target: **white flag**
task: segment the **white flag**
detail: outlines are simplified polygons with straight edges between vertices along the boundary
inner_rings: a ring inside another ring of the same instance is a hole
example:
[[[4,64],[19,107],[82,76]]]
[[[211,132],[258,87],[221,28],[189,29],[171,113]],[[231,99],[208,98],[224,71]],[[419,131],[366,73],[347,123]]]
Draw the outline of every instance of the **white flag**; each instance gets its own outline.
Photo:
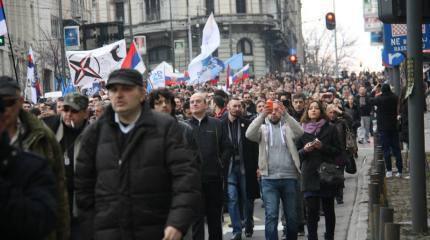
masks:
[[[201,49],[201,53],[197,57],[193,59],[189,65],[188,70],[190,77],[189,84],[195,84],[204,82],[210,80],[211,77],[210,72],[208,74],[208,69],[207,67],[210,62],[210,57],[213,52],[220,46],[220,34],[219,29],[215,20],[213,14],[211,14],[208,19],[203,30],[202,44]]]
[[[33,52],[31,47],[30,47],[27,58],[27,80],[25,90],[25,99],[32,102],[34,104],[36,104],[38,100],[37,97],[38,99],[36,88],[35,65],[34,67],[35,62]]]
[[[151,71],[151,74],[149,78],[152,86],[152,89],[150,90],[162,87],[165,87],[165,81],[166,75],[173,73],[173,67],[167,63],[163,61],[163,62],[159,64],[156,68]]]
[[[93,82],[106,81],[109,75],[112,71],[120,68],[126,56],[126,43],[124,39],[97,49],[86,51],[67,51],[66,55],[69,65],[72,81],[74,86],[82,86],[91,85]]]

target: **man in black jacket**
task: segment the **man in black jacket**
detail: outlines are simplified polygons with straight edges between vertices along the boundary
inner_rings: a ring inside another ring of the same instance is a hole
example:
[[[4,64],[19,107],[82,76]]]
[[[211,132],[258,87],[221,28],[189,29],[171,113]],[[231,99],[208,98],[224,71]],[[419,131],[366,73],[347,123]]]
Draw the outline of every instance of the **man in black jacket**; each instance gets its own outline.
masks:
[[[61,146],[64,159],[64,164],[67,186],[69,205],[71,220],[71,240],[79,240],[81,237],[78,221],[74,189],[74,179],[75,163],[79,150],[82,136],[81,134],[88,125],[89,125],[87,108],[89,102],[88,97],[78,93],[70,93],[64,97],[63,107],[60,115],[56,115],[48,117],[42,119],[46,124],[55,134],[57,140]]]
[[[32,154],[20,151],[10,145],[8,135],[4,128],[4,120],[2,116],[5,108],[3,99],[0,98],[0,202],[0,231],[2,239],[31,239],[40,240],[45,239],[52,230],[54,230],[56,224],[57,196],[56,184],[54,176],[48,165],[47,160]]]
[[[364,129],[364,137],[360,139],[359,138],[359,143],[362,144],[366,142],[369,143],[370,126],[371,122],[371,117],[372,107],[370,103],[370,99],[367,95],[366,89],[363,86],[359,88],[359,96],[357,96],[357,100],[356,101],[359,107],[359,111],[361,118],[361,125]]]
[[[239,99],[233,97],[228,104],[228,117],[222,120],[224,127],[228,129],[228,135],[234,149],[228,169],[227,181],[228,203],[228,209],[232,223],[233,231],[232,240],[241,240],[242,224],[239,207],[242,207],[244,220],[245,234],[246,237],[252,237],[254,224],[253,221],[254,199],[259,197],[259,186],[256,175],[258,164],[258,144],[250,141],[245,136],[246,131],[251,121],[241,117],[242,113],[241,103]]]
[[[146,89],[143,85],[142,75],[137,71],[129,69],[120,69],[111,73],[106,84],[111,100],[111,105],[100,119],[86,129],[83,135],[82,144],[77,161],[75,183],[79,216],[83,220],[82,226],[91,231],[85,236],[96,240],[151,239],[180,240],[194,220],[196,213],[196,208],[201,198],[200,176],[194,163],[193,154],[184,147],[176,122],[172,117],[153,111],[144,102]]]
[[[204,215],[207,219],[209,236],[209,240],[218,240],[222,239],[222,226],[221,221],[223,201],[224,194],[223,189],[223,185],[225,177],[225,169],[228,165],[232,149],[231,143],[228,137],[228,133],[227,128],[223,127],[221,121],[215,118],[209,117],[206,114],[207,106],[206,97],[204,93],[197,93],[191,96],[190,101],[191,109],[193,117],[189,122],[194,129],[193,134],[195,136],[201,161],[203,207],[203,212],[200,218],[193,226],[193,240],[199,240],[204,239]]]
[[[381,89],[380,93],[378,89],[375,95],[378,97],[371,99],[370,103],[377,106],[376,115],[377,113],[377,127],[383,147],[385,163],[387,171],[386,173],[386,177],[392,177],[391,150],[396,159],[396,164],[398,171],[396,174],[396,177],[401,177],[402,175],[403,164],[402,159],[400,148],[400,144],[398,128],[398,122],[397,118],[398,112],[398,97],[392,92],[390,87],[388,84],[384,84]]]

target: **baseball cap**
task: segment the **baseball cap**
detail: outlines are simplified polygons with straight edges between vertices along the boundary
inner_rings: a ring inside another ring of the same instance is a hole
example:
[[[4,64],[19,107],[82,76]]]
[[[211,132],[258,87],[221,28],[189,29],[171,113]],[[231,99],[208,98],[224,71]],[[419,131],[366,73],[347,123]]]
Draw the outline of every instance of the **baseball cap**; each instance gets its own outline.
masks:
[[[19,95],[19,91],[20,89],[19,85],[16,80],[8,76],[0,76],[0,97],[1,95],[10,96],[15,96],[15,97]]]
[[[79,111],[84,110],[86,110],[89,102],[88,97],[78,93],[70,93],[64,97],[64,106],[69,106],[75,110]]]
[[[134,86],[143,86],[143,78],[141,73],[136,70],[132,69],[119,69],[114,71],[109,75],[106,86],[107,90],[108,89],[113,86],[112,85],[116,84],[120,84]]]

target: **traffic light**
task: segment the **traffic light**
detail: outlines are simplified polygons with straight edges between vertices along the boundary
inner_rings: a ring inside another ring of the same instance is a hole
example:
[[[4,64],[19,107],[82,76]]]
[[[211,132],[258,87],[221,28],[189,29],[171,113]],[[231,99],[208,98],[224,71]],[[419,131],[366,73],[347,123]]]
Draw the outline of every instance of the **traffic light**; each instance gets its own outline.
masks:
[[[0,46],[4,46],[5,44],[5,40],[4,36],[0,36]]]
[[[330,12],[328,13],[327,13],[325,18],[326,20],[326,28],[329,30],[334,30],[336,27],[336,23],[335,14],[331,12]]]
[[[288,58],[289,60],[293,65],[297,63],[297,56],[295,55],[290,55]]]
[[[400,23],[406,23],[406,0],[378,0],[378,14],[379,20],[386,24],[391,23],[391,24],[395,23],[399,24]],[[423,3],[422,10],[423,14],[422,19],[424,23],[430,23],[430,1],[426,0]]]

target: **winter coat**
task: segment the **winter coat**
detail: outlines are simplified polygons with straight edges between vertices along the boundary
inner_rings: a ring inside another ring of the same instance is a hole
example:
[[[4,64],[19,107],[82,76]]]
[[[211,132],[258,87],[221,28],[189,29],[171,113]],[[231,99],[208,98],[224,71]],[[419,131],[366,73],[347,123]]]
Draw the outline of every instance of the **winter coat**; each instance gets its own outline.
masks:
[[[193,128],[193,135],[196,140],[199,156],[201,163],[201,169],[202,179],[204,182],[213,181],[220,181],[225,180],[227,168],[229,165],[230,158],[233,150],[228,135],[228,129],[224,127],[221,121],[215,118],[205,116],[200,123],[197,119],[193,118],[187,121]]]
[[[352,119],[352,126],[351,126],[355,134],[357,133],[357,129],[360,127],[361,123],[361,118],[359,109],[358,105],[354,102],[352,107],[351,108],[347,102],[344,106],[344,109],[345,113],[349,115]]]
[[[330,191],[334,190],[320,184],[320,180],[318,170],[322,162],[335,163],[335,159],[341,152],[339,140],[336,127],[327,122],[321,129],[319,133],[315,135],[305,132],[301,138],[297,142],[297,148],[299,149],[299,153],[301,164],[301,169],[302,173],[301,178],[301,189],[303,192],[320,191]],[[311,142],[317,137],[322,143],[322,149],[316,149],[311,152],[305,152],[304,147],[307,143]]]
[[[47,160],[36,155],[13,148],[5,152],[5,148],[10,148],[2,146],[0,159],[3,163],[0,167],[0,230],[2,239],[39,240],[45,239],[55,228],[57,224],[57,200],[58,192],[55,179]]]
[[[46,127],[42,122],[30,113],[21,110],[18,116],[24,129],[25,129],[24,133],[19,136],[15,144],[19,148],[24,150],[33,152],[47,159],[49,165],[54,173],[57,186],[57,196],[58,202],[57,217],[58,221],[57,221],[55,233],[50,234],[48,240],[68,240],[70,237],[70,220],[68,198],[66,187],[66,182],[62,151],[60,146],[51,130]]]
[[[398,131],[398,122],[397,118],[398,112],[398,97],[394,93],[390,92],[383,92],[381,95],[371,99],[371,104],[377,106],[376,115],[377,113],[377,127],[378,131]]]
[[[246,137],[250,140],[259,143],[259,159],[258,163],[260,172],[262,176],[268,176],[268,157],[269,137],[269,132],[267,124],[263,124],[266,119],[261,113],[255,120],[251,123],[246,132]],[[282,125],[282,129],[284,132],[286,146],[291,154],[291,156],[298,173],[301,173],[300,166],[300,161],[295,142],[298,139],[303,135],[303,130],[299,124],[286,112],[283,118],[284,124]]]
[[[255,199],[260,197],[260,190],[256,174],[258,166],[258,145],[254,142],[248,140],[245,135],[246,131],[250,125],[251,121],[244,118],[238,118],[240,131],[239,146],[240,165],[241,173],[245,175],[246,183],[246,189],[247,197],[251,199]],[[229,121],[228,117],[222,121],[224,127],[228,129],[228,125]],[[228,175],[232,172],[233,163],[231,160],[228,169]]]
[[[201,194],[200,175],[194,165],[193,153],[184,147],[177,123],[174,119],[167,115],[150,110],[148,105],[143,105],[141,114],[134,127],[126,136],[122,133],[118,125],[114,120],[114,111],[110,106],[101,118],[85,130],[83,134],[82,143],[77,160],[75,182],[78,212],[82,228],[88,238],[97,240],[162,239],[165,226],[171,226],[179,230],[184,234],[195,219],[196,211],[195,207],[201,200]]]

